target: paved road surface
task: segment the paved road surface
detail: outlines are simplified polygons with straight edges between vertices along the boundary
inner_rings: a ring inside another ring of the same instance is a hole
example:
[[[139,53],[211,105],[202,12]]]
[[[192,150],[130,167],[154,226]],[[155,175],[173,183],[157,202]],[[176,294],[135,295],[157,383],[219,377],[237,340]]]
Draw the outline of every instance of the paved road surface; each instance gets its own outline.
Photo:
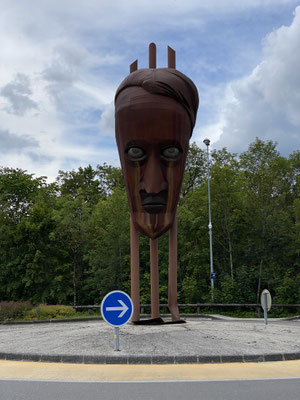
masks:
[[[127,400],[183,400],[181,399],[190,400],[255,400],[259,399],[268,400],[299,400],[300,386],[300,379],[285,379],[277,380],[243,380],[235,381],[161,382],[131,382],[121,383],[77,382],[13,381],[0,381],[1,391],[1,398],[8,400],[83,400],[93,400],[97,399],[106,400],[114,400],[118,399]]]

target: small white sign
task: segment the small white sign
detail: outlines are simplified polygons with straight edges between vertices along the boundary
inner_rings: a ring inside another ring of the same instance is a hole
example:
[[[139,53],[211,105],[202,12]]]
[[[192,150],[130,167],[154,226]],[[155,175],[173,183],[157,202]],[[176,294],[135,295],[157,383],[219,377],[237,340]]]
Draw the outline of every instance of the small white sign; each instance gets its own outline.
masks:
[[[271,295],[269,291],[266,289],[264,289],[261,294],[261,305],[263,309],[264,310],[265,310],[264,301],[264,296],[266,293],[267,301],[267,311],[269,311],[271,309],[272,301]]]

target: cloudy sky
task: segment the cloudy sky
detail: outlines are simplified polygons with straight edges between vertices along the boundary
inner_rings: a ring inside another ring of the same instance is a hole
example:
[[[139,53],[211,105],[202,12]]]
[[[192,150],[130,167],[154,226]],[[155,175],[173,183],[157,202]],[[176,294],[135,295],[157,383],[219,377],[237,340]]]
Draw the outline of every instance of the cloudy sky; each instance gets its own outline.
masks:
[[[177,51],[177,69],[190,77],[198,88],[200,100],[198,119],[193,136],[198,145],[205,147],[201,141],[208,136],[214,148],[227,147],[229,151],[243,152],[257,136],[264,140],[278,141],[278,150],[286,157],[300,146],[300,0],[86,0],[0,0],[0,166],[20,168],[38,176],[45,175],[52,182],[60,169],[65,170],[106,163],[118,166],[119,162],[114,136],[114,115],[113,98],[117,87],[129,71],[129,64],[138,59],[140,68],[147,67],[148,44],[155,41],[158,51],[158,67],[166,67],[166,49],[168,44]]]

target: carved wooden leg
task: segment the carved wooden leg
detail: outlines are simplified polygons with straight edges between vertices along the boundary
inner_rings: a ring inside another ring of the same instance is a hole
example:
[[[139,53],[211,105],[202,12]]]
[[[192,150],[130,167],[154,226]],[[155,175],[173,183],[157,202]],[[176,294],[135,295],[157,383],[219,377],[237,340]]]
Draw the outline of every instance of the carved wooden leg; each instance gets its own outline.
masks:
[[[169,272],[168,295],[168,305],[171,315],[173,321],[179,321],[180,317],[177,300],[177,213],[176,213],[173,224],[169,232]]]
[[[139,265],[139,234],[135,227],[131,216],[130,219],[130,233],[131,255],[131,297],[133,304],[134,309],[131,321],[140,321],[140,288]]]
[[[159,279],[158,256],[158,239],[150,239],[150,264],[151,286],[151,317],[152,319],[159,318],[160,316],[159,299]]]

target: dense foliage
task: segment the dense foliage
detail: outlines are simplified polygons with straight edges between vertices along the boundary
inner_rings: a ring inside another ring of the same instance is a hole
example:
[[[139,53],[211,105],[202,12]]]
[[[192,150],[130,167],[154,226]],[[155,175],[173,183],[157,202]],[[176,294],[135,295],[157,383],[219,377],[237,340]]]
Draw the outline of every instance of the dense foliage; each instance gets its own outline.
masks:
[[[122,174],[119,169],[105,164],[94,169],[90,166],[69,172],[60,171],[56,182],[49,184],[44,177],[37,178],[20,169],[0,168],[0,301],[29,301],[34,304],[99,304],[106,293],[116,288],[130,292],[130,260],[129,211]],[[274,142],[264,142],[258,139],[239,157],[225,149],[211,153],[211,186],[214,268],[218,275],[215,285],[214,298],[217,302],[257,303],[262,288],[269,288],[276,303],[300,303],[300,151],[295,151],[287,158],[280,155]],[[210,302],[210,279],[208,222],[207,164],[205,151],[192,144],[189,152],[178,211],[179,225],[178,285],[180,303]],[[140,238],[141,302],[150,302],[149,241],[145,236]],[[160,282],[161,303],[167,301],[168,250],[168,233],[159,238]]]

